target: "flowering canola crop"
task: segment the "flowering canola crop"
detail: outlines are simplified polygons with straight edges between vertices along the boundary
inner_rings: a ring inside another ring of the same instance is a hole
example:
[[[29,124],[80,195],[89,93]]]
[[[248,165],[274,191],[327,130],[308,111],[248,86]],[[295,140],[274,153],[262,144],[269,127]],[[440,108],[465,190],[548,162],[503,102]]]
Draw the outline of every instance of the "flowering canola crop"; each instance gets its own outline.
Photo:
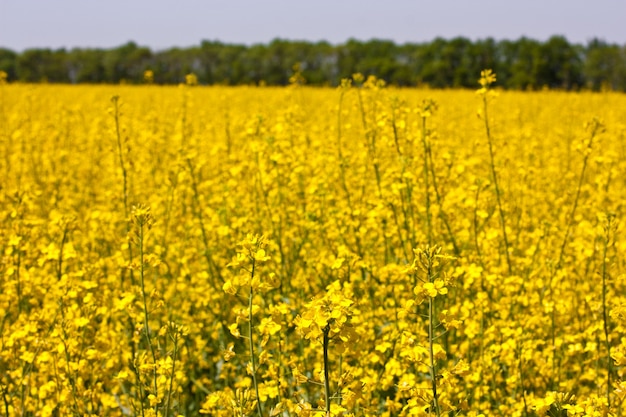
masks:
[[[0,411],[9,416],[444,416],[622,416],[626,387],[626,294],[624,217],[626,196],[626,96],[617,93],[497,92],[494,73],[484,71],[477,92],[395,89],[357,74],[337,89],[303,87],[298,81],[286,88],[224,87],[102,86],[0,85],[0,329]]]

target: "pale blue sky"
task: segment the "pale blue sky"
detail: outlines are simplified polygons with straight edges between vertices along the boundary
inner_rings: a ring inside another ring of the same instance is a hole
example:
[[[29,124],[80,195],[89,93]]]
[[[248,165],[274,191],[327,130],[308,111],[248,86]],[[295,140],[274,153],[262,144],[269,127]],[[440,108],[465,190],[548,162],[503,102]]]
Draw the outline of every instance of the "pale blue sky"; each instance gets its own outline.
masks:
[[[428,41],[438,36],[449,38],[460,35],[473,39],[491,37],[498,39],[516,39],[523,35],[543,41],[553,34],[565,35],[571,42],[584,43],[594,37],[626,45],[626,0],[471,0],[388,0],[384,1],[326,0],[297,1],[293,0],[203,0],[0,0],[0,46],[19,51],[31,47],[115,47],[130,40],[157,50],[174,46],[185,47],[199,44],[202,39],[248,44],[268,42],[276,37],[314,41],[325,40],[337,44],[352,37],[363,40],[374,38],[389,39],[399,43]]]

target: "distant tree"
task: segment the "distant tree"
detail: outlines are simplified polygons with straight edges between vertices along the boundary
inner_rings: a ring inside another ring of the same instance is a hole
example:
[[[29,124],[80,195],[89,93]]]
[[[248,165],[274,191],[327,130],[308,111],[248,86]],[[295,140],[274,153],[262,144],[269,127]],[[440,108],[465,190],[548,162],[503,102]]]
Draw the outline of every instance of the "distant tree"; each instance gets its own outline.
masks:
[[[144,70],[150,69],[152,54],[151,49],[144,47],[140,47],[134,42],[129,42],[124,45],[107,51],[103,55],[103,63],[106,80],[115,83],[122,81],[137,83],[142,82]]]
[[[564,36],[553,36],[544,42],[526,38],[497,41],[491,38],[474,41],[461,37],[451,39],[437,38],[430,42],[398,44],[388,40],[374,39],[365,42],[353,39],[338,45],[276,39],[267,44],[242,45],[203,40],[198,47],[174,48],[156,52],[132,42],[110,49],[76,49],[70,50],[31,49],[20,53],[0,48],[0,69],[8,74],[9,80],[82,83],[119,82],[142,83],[146,70],[152,70],[154,83],[173,84],[184,82],[186,74],[195,73],[200,84],[250,84],[287,85],[293,72],[293,64],[298,64],[302,75],[310,85],[338,85],[342,79],[359,72],[366,76],[374,75],[394,85],[403,86],[426,84],[438,88],[454,87],[475,88],[477,75],[483,69],[493,69],[498,75],[498,85],[513,89],[556,88],[570,90],[580,88],[626,90],[626,45],[609,44],[595,38],[585,46],[569,43]]]
[[[160,84],[178,84],[184,82],[186,74],[193,72],[193,56],[189,49],[172,48],[161,52],[154,55],[150,64],[150,68],[154,74],[154,82]],[[199,70],[200,79],[199,82],[205,82],[204,74]]]
[[[214,42],[203,40],[200,45],[198,52],[198,56],[200,61],[201,69],[198,73],[200,77],[200,81],[212,84],[223,82],[223,75],[220,70],[221,62],[220,52],[226,47],[222,42]]]
[[[397,55],[397,47],[392,41],[376,39],[365,42],[354,43],[358,51],[359,60],[356,64],[355,68],[355,72],[359,72],[367,76],[372,75],[385,80],[393,80],[395,73],[399,70],[400,64],[396,61]]]
[[[336,85],[340,83],[338,63],[338,56],[336,48],[326,41],[320,41],[310,46],[306,51],[306,58],[303,60],[304,64],[302,68],[304,76],[308,83],[315,85],[329,84]]]
[[[501,82],[509,77],[508,69],[500,62],[500,51],[498,43],[491,37],[486,39],[477,41],[469,44],[466,55],[470,57],[470,60],[467,64],[467,82],[466,87],[475,87],[481,70],[486,69],[492,69],[497,75]]]
[[[0,71],[4,71],[7,75],[9,81],[15,80],[17,77],[17,62],[18,54],[13,51],[8,49],[0,48]]]
[[[604,88],[626,91],[626,50],[624,46],[620,46],[603,41],[596,38],[590,41],[586,48],[586,58],[583,67],[583,72],[586,83],[586,87],[598,90]]]
[[[442,88],[450,86],[452,66],[447,60],[450,56],[452,50],[446,50],[448,47],[448,40],[438,37],[431,42],[423,45],[418,49],[417,57],[419,69],[419,82],[430,85],[431,87]]]
[[[67,54],[68,76],[71,83],[101,83],[107,81],[104,61],[105,51],[100,49],[73,49]]]
[[[506,78],[504,86],[508,88],[519,89],[536,88],[541,84],[541,80],[538,79],[539,69],[541,59],[540,42],[523,37],[516,41],[503,41],[500,46],[504,66],[510,69],[510,76]]]
[[[67,54],[64,48],[56,51],[49,49],[29,49],[18,55],[16,66],[16,71],[20,81],[29,82],[41,82],[68,83],[70,82],[67,64]]]
[[[338,46],[337,49],[337,65],[340,78],[347,78],[353,75],[354,73],[359,72],[358,65],[362,58],[363,58],[362,43],[355,39],[349,39],[346,43]]]
[[[536,65],[537,72],[535,74],[538,85],[546,85],[552,88],[556,88],[571,89],[575,87],[579,87],[583,84],[582,69],[582,62],[583,52],[582,48],[571,44],[562,36],[552,36],[548,41],[538,46],[538,61]]]

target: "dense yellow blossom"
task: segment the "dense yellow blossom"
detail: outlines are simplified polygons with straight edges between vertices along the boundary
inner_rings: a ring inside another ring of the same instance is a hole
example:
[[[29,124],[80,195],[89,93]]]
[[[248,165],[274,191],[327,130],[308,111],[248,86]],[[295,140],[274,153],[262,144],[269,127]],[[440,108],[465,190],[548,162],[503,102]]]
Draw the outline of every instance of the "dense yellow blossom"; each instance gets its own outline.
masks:
[[[375,78],[356,75],[337,89],[305,87],[297,68],[290,88],[200,87],[193,73],[178,87],[154,86],[152,71],[145,71],[145,86],[37,86],[0,83],[0,413],[14,416],[125,415],[402,416],[454,415],[465,416],[618,416],[626,396],[626,240],[623,234],[626,188],[626,95],[614,93],[498,92],[495,73],[483,71],[475,92],[393,89]]]

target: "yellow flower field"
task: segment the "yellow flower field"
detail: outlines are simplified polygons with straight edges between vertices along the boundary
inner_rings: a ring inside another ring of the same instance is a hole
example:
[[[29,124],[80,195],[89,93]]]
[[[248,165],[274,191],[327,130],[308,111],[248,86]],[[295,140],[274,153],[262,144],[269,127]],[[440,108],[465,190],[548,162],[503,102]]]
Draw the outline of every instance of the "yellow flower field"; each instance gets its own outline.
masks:
[[[626,197],[626,95],[616,93],[508,92],[495,90],[494,75],[483,71],[478,91],[395,89],[356,74],[338,89],[304,87],[297,76],[287,88],[178,86],[108,86],[0,85],[0,222],[1,265],[0,414],[14,416],[482,416],[622,416],[626,389],[626,296],[624,216]]]

